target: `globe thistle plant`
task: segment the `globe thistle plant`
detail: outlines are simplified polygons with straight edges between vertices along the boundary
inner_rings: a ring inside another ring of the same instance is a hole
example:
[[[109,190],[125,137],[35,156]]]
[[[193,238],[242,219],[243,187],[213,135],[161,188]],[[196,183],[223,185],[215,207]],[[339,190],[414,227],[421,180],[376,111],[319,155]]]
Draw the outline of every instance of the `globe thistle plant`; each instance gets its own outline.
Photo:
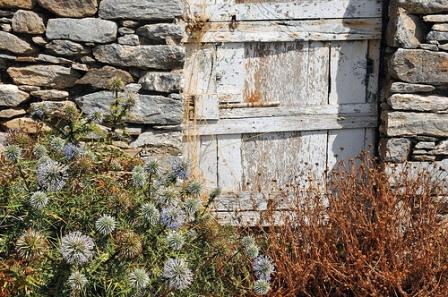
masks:
[[[150,279],[147,272],[143,269],[139,268],[135,268],[130,274],[129,277],[129,281],[131,285],[136,291],[139,291],[143,290],[148,286]]]
[[[155,160],[151,160],[146,163],[144,167],[145,172],[150,175],[157,176],[159,171],[159,163]]]
[[[72,292],[76,292],[77,293],[81,292],[86,289],[85,288],[88,282],[88,281],[85,275],[78,271],[73,271],[75,272],[72,272],[67,281],[69,287]]]
[[[179,207],[174,205],[175,206],[170,206],[162,209],[161,215],[160,218],[162,224],[166,227],[170,229],[176,230],[179,229],[185,224],[186,218],[185,212]]]
[[[41,121],[44,119],[46,111],[46,108],[44,104],[37,104],[39,105],[35,106],[31,112],[31,117],[35,120]]]
[[[159,223],[160,217],[160,213],[159,211],[153,203],[146,203],[142,205],[140,209],[140,213],[146,224],[150,226],[154,226]]]
[[[258,257],[259,253],[259,248],[256,244],[256,243],[255,239],[251,236],[246,236],[241,239],[241,244],[243,248],[245,254],[252,259]]]
[[[188,267],[187,262],[183,259],[169,258],[164,264],[162,276],[166,280],[169,287],[174,290],[182,290],[188,288],[191,284],[193,280],[193,275],[192,271]]]
[[[116,220],[111,216],[107,215],[103,215],[96,221],[95,226],[98,232],[103,235],[108,235],[112,233],[115,230],[116,226]]]
[[[47,155],[48,153],[48,152],[45,146],[41,144],[38,144],[34,147],[33,151],[33,155],[38,159],[39,159]]]
[[[270,284],[268,281],[261,279],[255,282],[253,286],[253,290],[256,295],[266,295],[269,293],[270,289]]]
[[[264,256],[258,256],[253,260],[252,264],[252,268],[257,279],[262,280],[270,281],[271,277],[271,275],[275,272],[275,268],[273,263],[270,257]]]
[[[20,147],[16,145],[9,145],[5,147],[4,151],[4,155],[6,160],[13,163],[17,163],[20,159],[21,157],[22,151]]]
[[[30,198],[30,205],[34,208],[40,210],[42,210],[48,203],[49,199],[46,193],[41,191],[39,191],[33,193]]]
[[[80,155],[81,151],[81,149],[77,146],[71,143],[69,143],[64,146],[64,150],[63,151],[65,159],[69,160],[69,161],[74,159]]]
[[[132,182],[135,188],[136,188],[140,189],[145,187],[147,180],[147,175],[143,167],[141,166],[135,166],[132,172]]]
[[[197,213],[200,208],[201,204],[200,200],[196,198],[192,198],[194,199],[190,199],[184,202],[184,208],[183,206],[186,215],[189,221],[194,221],[196,213]]]
[[[202,185],[200,182],[196,181],[190,181],[186,187],[185,190],[186,194],[191,196],[193,197],[199,197],[202,191]]]
[[[256,241],[254,237],[250,236],[246,236],[241,239],[241,245],[242,245],[244,249],[246,249],[251,246],[256,245]]]
[[[27,260],[31,260],[39,258],[43,256],[46,252],[48,248],[48,242],[45,236],[41,233],[35,230],[29,229],[22,234],[18,239],[16,243],[16,250],[19,256]]]
[[[62,153],[64,149],[66,142],[65,144],[65,140],[59,137],[54,136],[52,137],[51,138],[49,144],[50,148],[55,152],[60,153]]]
[[[37,181],[40,187],[47,191],[54,192],[60,191],[65,185],[68,177],[67,170],[68,168],[58,162],[46,157],[39,159],[37,170]]]
[[[185,239],[183,235],[179,232],[178,231],[170,230],[167,235],[166,240],[169,247],[175,251],[180,251],[184,245],[185,243]]]
[[[143,249],[141,238],[139,235],[132,231],[123,231],[118,233],[115,239],[115,242],[117,246],[118,254],[121,259],[134,259],[142,253]]]
[[[92,239],[78,231],[70,233],[62,238],[60,250],[63,258],[69,264],[82,265],[88,262],[92,258],[94,253],[93,249],[94,247],[94,243]]]

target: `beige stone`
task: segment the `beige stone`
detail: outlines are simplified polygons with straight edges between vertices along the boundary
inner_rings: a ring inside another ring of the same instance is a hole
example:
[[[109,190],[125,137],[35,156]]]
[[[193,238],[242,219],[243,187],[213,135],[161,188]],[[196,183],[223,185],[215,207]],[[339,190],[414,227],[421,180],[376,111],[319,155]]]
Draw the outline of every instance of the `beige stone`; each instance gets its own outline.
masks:
[[[40,5],[50,11],[57,15],[65,17],[79,17],[92,16],[96,13],[98,5],[97,0],[63,0],[65,1],[57,0],[37,0]]]
[[[438,112],[446,112],[448,109],[448,97],[438,96],[424,96],[412,94],[395,94],[388,98],[388,102],[392,109],[399,110],[425,111]]]
[[[31,54],[35,52],[35,49],[27,42],[14,35],[7,32],[0,31],[0,50],[3,50],[11,52],[17,54]]]
[[[120,79],[123,83],[125,85],[133,82],[133,78],[128,72],[109,66],[105,66],[98,69],[90,69],[90,71],[75,83],[82,85],[89,85],[95,88],[100,89],[111,89],[111,81],[116,78]]]
[[[32,134],[42,131],[50,131],[51,129],[46,125],[40,122],[34,121],[33,119],[29,118],[17,118],[6,122],[2,124],[3,127],[9,130],[16,130]]]
[[[12,21],[12,27],[13,31],[20,33],[37,34],[41,34],[45,32],[45,26],[41,17],[37,14],[31,11],[19,10],[14,14]]]
[[[382,132],[391,137],[397,137],[421,135],[440,137],[448,137],[448,114],[423,113],[409,112],[395,112],[387,111],[382,113],[382,124],[381,128]]]
[[[36,0],[0,0],[0,8],[14,8],[31,9],[34,7],[35,1]]]
[[[15,117],[22,116],[26,114],[26,111],[22,109],[6,109],[0,111],[0,118],[3,119],[10,119]]]
[[[63,89],[71,87],[75,85],[76,80],[80,77],[79,73],[78,73],[70,68],[57,65],[31,65],[33,66],[19,67],[10,67],[7,71],[16,84],[22,84],[36,86],[49,87],[53,87],[59,89]]]

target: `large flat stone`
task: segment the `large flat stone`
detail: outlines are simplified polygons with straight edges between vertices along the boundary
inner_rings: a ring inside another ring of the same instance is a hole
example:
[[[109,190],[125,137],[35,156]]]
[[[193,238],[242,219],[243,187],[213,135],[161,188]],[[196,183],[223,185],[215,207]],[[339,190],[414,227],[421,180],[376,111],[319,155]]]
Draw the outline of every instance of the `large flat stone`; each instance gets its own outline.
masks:
[[[411,112],[395,112],[387,111],[382,113],[382,124],[381,129],[386,135],[391,137],[402,136],[407,136],[422,135],[440,137],[448,137],[448,114],[421,113]]]
[[[27,42],[12,34],[6,32],[0,31],[0,50],[8,51],[17,54],[31,54],[35,52],[35,49]]]
[[[388,102],[392,109],[397,110],[427,111],[436,112],[446,112],[448,109],[448,97],[438,96],[424,96],[412,94],[395,94],[388,98]]]
[[[75,41],[83,42],[106,43],[116,40],[118,27],[116,23],[111,21],[103,20],[96,18],[71,19],[69,18],[59,18],[57,19],[51,19],[48,21],[47,28],[46,37],[51,40],[56,39],[67,39]]]
[[[23,131],[21,132],[32,134],[37,133],[43,131],[51,131],[51,128],[44,124],[43,126],[41,122],[34,121],[33,119],[24,117],[22,118],[17,118],[10,120],[0,125],[4,128],[8,130],[12,130]]]
[[[42,18],[37,14],[31,11],[19,10],[14,14],[12,21],[12,28],[14,32],[32,34],[41,34],[45,32],[45,26]]]
[[[413,50],[407,49],[398,49],[390,61],[390,68],[392,76],[396,79],[411,83],[419,83],[435,85],[443,85],[448,83],[448,53],[440,52],[436,52],[418,49]]]
[[[379,148],[380,155],[382,160],[386,162],[405,162],[408,160],[411,150],[411,141],[406,138],[392,138],[388,139],[381,139],[380,143]]]
[[[176,42],[181,40],[183,36],[184,32],[184,28],[180,25],[176,24],[171,24],[161,23],[159,24],[151,24],[143,26],[136,30],[137,34],[144,38],[153,42],[163,42],[169,39]]]
[[[182,77],[180,73],[164,72],[149,72],[140,78],[139,82],[144,90],[169,93],[176,92],[181,90],[181,85]]]
[[[0,119],[9,119],[25,115],[26,113],[26,111],[22,109],[6,109],[0,111]]]
[[[69,97],[69,92],[65,91],[57,90],[39,90],[29,93],[34,97],[36,97],[42,100],[57,100],[64,99]]]
[[[46,116],[51,117],[53,118],[62,116],[64,114],[64,110],[68,108],[76,110],[77,108],[75,103],[71,101],[43,101],[41,102],[37,102],[30,105],[31,110],[35,110],[39,108],[43,108],[45,112]]]
[[[16,84],[21,84],[26,85],[48,87],[54,87],[58,89],[63,89],[73,87],[80,76],[78,73],[70,68],[57,65],[31,65],[33,66],[19,67],[10,67],[7,71]]]
[[[132,76],[126,71],[109,66],[105,66],[99,69],[90,69],[87,74],[77,81],[76,84],[85,85],[89,85],[95,88],[100,89],[111,89],[111,83],[113,79],[120,79],[124,85],[134,82]]]
[[[100,2],[99,16],[104,19],[119,19],[142,20],[152,21],[159,20],[169,20],[183,15],[181,0],[166,0],[162,1],[158,0],[104,0]]]
[[[37,0],[40,5],[50,11],[59,16],[68,17],[81,17],[92,16],[96,13],[98,5],[97,0],[63,0],[65,1],[57,0]]]
[[[35,0],[0,0],[0,8],[14,8],[31,9],[33,8],[35,4]]]
[[[431,23],[444,23],[448,22],[448,15],[446,14],[441,14],[437,15],[429,15],[423,16],[423,20],[426,22]]]
[[[65,56],[69,56],[67,57],[74,56],[87,54],[90,52],[84,48],[81,44],[68,40],[54,40],[49,43],[45,45],[46,50],[51,54]]]
[[[138,124],[158,125],[175,124],[180,124],[182,121],[182,102],[177,100],[162,96],[141,95],[133,94],[135,101],[135,106],[133,107],[129,116],[126,120],[126,122]],[[84,113],[89,114],[98,111],[108,114],[112,104],[115,99],[113,93],[108,91],[102,91],[76,98],[75,101]],[[119,95],[126,98],[129,95],[124,93]]]
[[[182,132],[174,131],[175,132],[160,131],[155,130],[141,133],[136,140],[130,144],[132,148],[145,147],[145,151],[149,151],[152,153],[161,154],[165,154],[178,155],[182,150]]]
[[[399,6],[405,8],[409,13],[416,14],[434,14],[442,12],[448,12],[448,0],[398,0]]]
[[[434,86],[421,84],[415,84],[400,82],[395,82],[391,84],[390,92],[393,93],[426,93],[434,91],[436,89]]]
[[[20,90],[19,89],[16,85],[8,84],[0,84],[0,106],[15,107],[26,101],[29,97],[29,94]]]
[[[180,46],[170,45],[158,45],[136,46],[128,46],[116,44],[109,45],[101,45],[94,48],[93,54],[98,61],[108,64],[125,67],[135,67],[145,69],[151,68],[158,69],[172,69],[181,68],[184,62],[185,54],[184,48]]]
[[[428,41],[433,41],[444,42],[448,41],[448,32],[434,31],[432,31],[428,33],[427,38]]]

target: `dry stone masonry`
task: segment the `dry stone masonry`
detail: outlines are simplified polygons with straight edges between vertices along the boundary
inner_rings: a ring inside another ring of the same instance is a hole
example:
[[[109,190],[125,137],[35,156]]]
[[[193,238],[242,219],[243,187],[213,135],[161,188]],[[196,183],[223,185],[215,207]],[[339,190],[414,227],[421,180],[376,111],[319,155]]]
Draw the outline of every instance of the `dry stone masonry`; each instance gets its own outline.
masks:
[[[183,8],[180,0],[0,0],[0,139],[4,140],[7,129],[20,129],[33,134],[38,127],[30,116],[32,109],[42,103],[50,113],[55,112],[68,106],[76,108],[87,114],[97,111],[107,112],[114,98],[110,83],[112,79],[119,78],[126,86],[122,94],[139,93],[128,120],[127,132],[132,138],[131,142],[123,145],[131,150],[142,150],[151,153],[175,156],[180,155],[182,135],[179,128],[182,122],[183,104],[180,94],[182,87],[182,74],[185,52],[180,43],[184,33],[182,22]]]

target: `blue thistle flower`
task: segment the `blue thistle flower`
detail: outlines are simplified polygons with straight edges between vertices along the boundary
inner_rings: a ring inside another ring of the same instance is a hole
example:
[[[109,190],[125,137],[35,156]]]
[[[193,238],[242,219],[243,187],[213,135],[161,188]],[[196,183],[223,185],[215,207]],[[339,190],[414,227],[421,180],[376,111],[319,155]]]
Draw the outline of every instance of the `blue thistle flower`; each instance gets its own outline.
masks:
[[[35,120],[40,120],[40,121],[44,119],[46,111],[46,108],[44,104],[37,104],[39,105],[35,106],[31,112],[31,117]]]
[[[253,286],[253,289],[256,295],[266,295],[269,293],[271,286],[270,288],[270,284],[268,281],[261,279],[255,282]]]
[[[185,239],[183,235],[179,232],[178,231],[170,230],[167,235],[166,240],[170,248],[176,251],[180,251],[184,245],[185,243]]]
[[[116,226],[116,220],[111,216],[107,215],[103,215],[96,221],[95,226],[98,232],[103,235],[108,235],[110,234],[115,230]]]
[[[40,187],[47,191],[54,192],[60,191],[65,185],[68,177],[67,167],[47,157],[42,157],[44,158],[39,159],[37,169],[37,181]]]
[[[88,262],[92,258],[94,253],[93,249],[94,247],[94,243],[92,239],[78,231],[70,233],[62,238],[61,243],[61,248],[60,248],[62,256],[68,264],[82,265]]]
[[[186,216],[184,212],[180,207],[176,206],[169,206],[167,207],[162,209],[162,211],[160,219],[162,224],[167,228],[176,230],[181,228],[184,224],[186,219]]]
[[[131,284],[132,287],[138,291],[143,290],[148,286],[149,282],[149,277],[147,273],[144,269],[138,268],[136,268],[131,272],[129,276],[129,280]]]
[[[22,151],[20,147],[16,145],[9,145],[5,147],[4,151],[5,159],[10,162],[15,163],[19,161],[21,157]]]
[[[69,161],[74,159],[80,155],[81,151],[81,149],[77,146],[71,143],[69,143],[65,145],[64,148],[63,153],[64,151],[64,157]]]
[[[33,193],[30,198],[30,205],[34,208],[40,210],[44,208],[48,203],[49,198],[45,192],[38,191],[38,192]]]
[[[141,206],[140,213],[143,218],[148,225],[153,226],[157,224],[159,222],[160,218],[160,213],[159,211],[154,204],[150,203],[146,203]]]
[[[39,159],[47,155],[48,153],[48,152],[45,146],[41,144],[38,144],[34,147],[33,151],[33,155],[38,159]]]
[[[162,274],[163,278],[167,281],[168,285],[171,289],[178,290],[182,290],[188,288],[191,284],[193,280],[193,275],[192,271],[188,268],[188,264],[184,259],[180,259],[170,258],[164,264],[163,272]]]
[[[188,164],[185,162],[181,160],[177,160],[172,163],[172,168],[171,172],[174,177],[182,180],[186,180],[188,176]]]
[[[59,137],[53,136],[52,136],[49,143],[50,148],[54,151],[58,153],[63,153],[63,152],[65,145],[65,140]]]
[[[143,167],[141,166],[135,166],[132,172],[132,180],[134,187],[139,188],[144,188],[144,187],[146,184],[147,179],[147,175]]]
[[[88,281],[85,275],[78,271],[73,271],[75,272],[72,272],[67,281],[68,285],[72,292],[78,292],[76,293],[82,292],[85,288],[88,282]]]
[[[273,263],[270,257],[264,256],[258,256],[253,260],[252,264],[252,268],[254,272],[257,279],[262,280],[270,281],[271,277],[271,275],[275,272],[275,268]]]

